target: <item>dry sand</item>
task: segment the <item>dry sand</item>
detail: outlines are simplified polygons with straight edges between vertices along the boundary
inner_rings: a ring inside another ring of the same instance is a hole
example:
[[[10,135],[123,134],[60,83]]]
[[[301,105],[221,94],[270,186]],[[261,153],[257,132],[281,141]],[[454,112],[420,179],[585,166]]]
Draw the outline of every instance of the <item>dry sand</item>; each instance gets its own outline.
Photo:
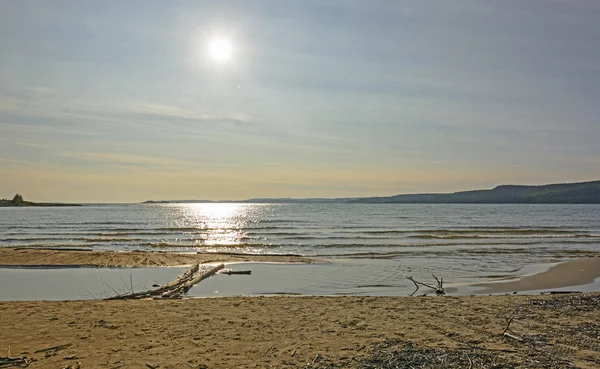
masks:
[[[79,362],[80,368],[144,368],[146,363],[159,368],[298,368],[363,368],[373,361],[411,364],[399,367],[429,368],[460,367],[486,368],[566,368],[571,367],[600,368],[600,294],[583,295],[560,296],[399,297],[267,297],[170,300],[35,302],[0,302],[0,357],[10,350],[12,357],[25,357],[32,361],[30,368],[76,368]],[[509,328],[523,340],[519,341],[503,336],[507,317],[515,317]],[[67,345],[61,349],[37,351],[61,345]]]
[[[532,291],[577,286],[592,283],[595,279],[600,278],[600,257],[589,257],[576,259],[561,263],[551,267],[548,271],[524,277],[515,281],[491,283],[484,283],[474,284],[473,286],[487,288],[481,293],[505,293],[517,291]]]
[[[189,265],[198,263],[221,262],[289,262],[310,263],[319,262],[315,259],[297,256],[263,255],[231,254],[224,253],[220,254],[209,253],[201,254],[190,254],[166,252],[113,252],[87,251],[73,251],[57,249],[0,248],[0,266],[51,266],[70,265],[100,267],[169,266]]]

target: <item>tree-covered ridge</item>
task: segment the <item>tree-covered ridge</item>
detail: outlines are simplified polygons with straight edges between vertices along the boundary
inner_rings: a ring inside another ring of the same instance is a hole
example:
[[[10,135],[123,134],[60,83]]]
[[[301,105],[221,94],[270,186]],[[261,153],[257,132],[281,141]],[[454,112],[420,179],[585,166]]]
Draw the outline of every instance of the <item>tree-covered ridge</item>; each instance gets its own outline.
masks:
[[[535,186],[511,185],[501,185],[492,189],[484,190],[465,191],[447,194],[432,194],[398,195],[387,197],[375,197],[358,199],[350,202],[357,203],[514,203],[563,203],[582,204],[586,203],[595,204],[600,203],[600,181],[590,181],[590,182],[554,184]]]
[[[223,200],[219,201],[205,200],[182,200],[146,201],[147,204],[178,203],[294,203],[315,204],[338,203],[499,203],[508,203],[512,204],[527,203],[545,203],[600,204],[600,181],[576,183],[554,184],[535,186],[513,185],[501,185],[491,189],[484,190],[464,191],[452,193],[410,194],[383,197],[351,198],[256,198],[245,200]]]

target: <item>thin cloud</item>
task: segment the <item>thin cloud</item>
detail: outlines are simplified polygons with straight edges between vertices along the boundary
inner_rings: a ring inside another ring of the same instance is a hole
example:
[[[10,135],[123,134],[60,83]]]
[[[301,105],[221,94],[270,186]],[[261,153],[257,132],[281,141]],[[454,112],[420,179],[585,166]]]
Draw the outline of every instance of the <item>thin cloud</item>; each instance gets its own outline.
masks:
[[[187,167],[195,165],[196,163],[189,161],[187,161],[165,157],[137,155],[133,154],[118,154],[98,152],[63,152],[57,154],[60,156],[74,158],[81,160],[111,164],[123,164],[134,165],[153,166],[158,168],[173,167]]]
[[[240,123],[249,123],[256,122],[257,119],[248,114],[242,113],[213,113],[187,109],[177,106],[152,103],[132,103],[131,105],[122,108],[124,113],[129,112],[135,114],[155,116],[155,117],[167,119],[183,119],[207,122],[213,121],[218,122],[228,121]]]

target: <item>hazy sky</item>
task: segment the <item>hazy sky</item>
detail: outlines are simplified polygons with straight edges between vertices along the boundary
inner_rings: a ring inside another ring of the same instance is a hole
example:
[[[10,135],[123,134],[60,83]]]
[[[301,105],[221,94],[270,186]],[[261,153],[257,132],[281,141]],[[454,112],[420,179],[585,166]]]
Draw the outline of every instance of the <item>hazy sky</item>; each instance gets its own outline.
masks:
[[[37,201],[139,201],[149,199],[229,199],[259,197],[363,196],[432,191],[450,191],[494,186],[501,183],[530,184],[600,179],[600,5],[599,1],[502,0],[373,1],[357,0],[124,1],[0,0],[0,197],[12,197],[16,192]],[[233,51],[229,62],[210,59],[206,46],[214,39],[227,39]]]

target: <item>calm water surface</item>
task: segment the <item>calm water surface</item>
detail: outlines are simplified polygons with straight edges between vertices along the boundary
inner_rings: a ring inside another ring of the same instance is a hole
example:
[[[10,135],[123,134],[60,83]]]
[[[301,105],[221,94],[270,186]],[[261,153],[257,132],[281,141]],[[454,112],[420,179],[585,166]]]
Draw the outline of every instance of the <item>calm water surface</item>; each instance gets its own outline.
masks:
[[[577,256],[583,252],[600,250],[600,205],[510,205],[314,204],[141,204],[137,205],[104,205],[67,208],[0,208],[0,247],[71,247],[101,250],[149,250],[197,252],[236,252],[258,254],[297,254],[322,257],[337,261],[335,265],[348,266],[338,277],[332,269],[330,277],[340,283],[351,278],[344,274],[349,270],[378,277],[371,284],[389,284],[408,275],[427,277],[431,271],[442,275],[449,281],[459,283],[491,275],[513,273],[530,264],[554,262]]]

